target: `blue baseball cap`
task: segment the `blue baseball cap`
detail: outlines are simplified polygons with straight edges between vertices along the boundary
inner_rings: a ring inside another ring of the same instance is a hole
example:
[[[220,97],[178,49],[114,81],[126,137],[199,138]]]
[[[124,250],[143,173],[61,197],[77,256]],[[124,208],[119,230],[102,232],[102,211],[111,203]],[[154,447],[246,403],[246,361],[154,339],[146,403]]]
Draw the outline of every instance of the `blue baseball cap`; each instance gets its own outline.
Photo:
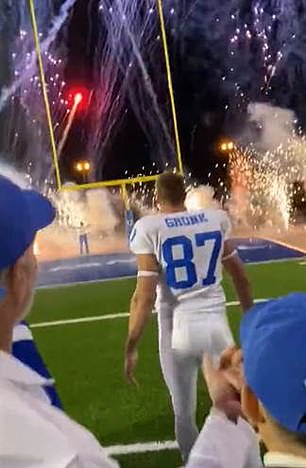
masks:
[[[295,293],[284,297],[256,306],[247,313],[242,320],[240,330],[245,376],[247,384],[269,413],[280,425],[292,432],[306,434],[306,293]]]
[[[0,175],[0,269],[13,265],[24,253],[34,240],[37,232],[41,229],[51,224],[55,217],[55,210],[49,200],[37,192],[30,190],[24,190],[17,186],[10,180]]]

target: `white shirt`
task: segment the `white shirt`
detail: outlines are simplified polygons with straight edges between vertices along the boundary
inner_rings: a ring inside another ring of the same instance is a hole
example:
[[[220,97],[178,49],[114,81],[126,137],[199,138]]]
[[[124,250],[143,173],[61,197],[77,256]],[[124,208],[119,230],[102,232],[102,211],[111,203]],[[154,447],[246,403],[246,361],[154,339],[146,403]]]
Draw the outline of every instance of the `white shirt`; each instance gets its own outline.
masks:
[[[33,336],[31,331],[29,327],[22,323],[19,323],[14,327],[13,332],[13,343],[16,343],[22,341],[33,341]]]
[[[212,409],[211,413],[206,420],[198,438],[191,452],[189,460],[185,468],[263,468],[257,435],[248,423],[244,419],[239,419],[237,424],[232,423],[219,411]],[[278,467],[306,468],[306,459],[289,454],[274,452],[268,452],[264,457],[264,466],[268,468]]]
[[[207,418],[198,438],[191,452],[186,468],[262,468],[258,439],[254,431],[246,421],[240,418],[236,424],[232,423],[221,413],[216,410],[212,410],[211,414]]]
[[[301,468],[305,468],[306,466],[306,458],[299,457],[289,454],[282,453],[278,452],[268,452],[264,457],[264,463],[265,467],[286,467]]]
[[[169,214],[161,214],[146,216],[137,221],[130,237],[130,246],[133,253],[138,254],[153,254],[161,266],[162,272],[157,297],[157,310],[171,308],[180,313],[187,313],[213,310],[217,306],[224,305],[225,299],[221,284],[222,278],[222,260],[224,241],[230,237],[230,222],[225,212],[221,210],[200,210]]]
[[[91,433],[68,417],[65,413],[51,406],[42,386],[51,383],[43,378],[9,354],[0,351],[0,468],[115,468],[119,465],[107,457],[103,449],[96,440]]]
[[[80,236],[84,236],[88,234],[86,226],[81,226],[77,228],[78,235]]]

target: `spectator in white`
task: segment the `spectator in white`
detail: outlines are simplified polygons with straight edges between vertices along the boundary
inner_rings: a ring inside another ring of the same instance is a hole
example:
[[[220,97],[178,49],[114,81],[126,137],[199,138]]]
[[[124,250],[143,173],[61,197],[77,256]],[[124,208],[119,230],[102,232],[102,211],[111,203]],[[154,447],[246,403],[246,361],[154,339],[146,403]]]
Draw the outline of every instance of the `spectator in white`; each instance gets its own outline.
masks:
[[[205,378],[213,404],[213,406],[201,432],[191,452],[186,468],[262,468],[262,462],[260,456],[259,444],[257,436],[250,424],[242,417],[242,413],[240,401],[240,394],[230,382],[237,379],[237,372],[235,364],[232,363],[232,357],[235,362],[236,348],[230,348],[222,354],[219,369],[215,369],[211,357],[205,356],[203,368]]]
[[[89,250],[88,233],[85,225],[83,221],[81,223],[80,221],[80,226],[78,230],[79,234],[80,256],[84,255],[84,250],[86,255],[89,255]]]
[[[296,293],[255,307],[243,317],[240,332],[242,352],[236,349],[229,350],[223,358],[219,370],[214,370],[210,359],[205,358],[204,369],[214,407],[192,451],[187,468],[203,467],[208,468],[236,468],[256,466],[256,455],[253,459],[254,464],[248,464],[249,449],[254,447],[254,433],[249,425],[239,417],[239,401],[241,401],[241,410],[252,426],[256,428],[267,450],[264,460],[264,467],[285,468],[297,468],[306,467],[306,367],[305,350],[306,328],[306,294]]]
[[[33,244],[37,231],[45,227],[53,221],[55,214],[53,207],[47,199],[33,191],[22,190],[7,179],[0,175],[0,276],[7,293],[0,303],[0,468],[110,468],[118,466],[116,462],[108,459],[103,449],[90,433],[67,416],[61,410],[51,406],[43,387],[50,382],[29,368],[11,355],[13,330],[15,324],[25,317],[32,302],[37,267],[33,249]]]

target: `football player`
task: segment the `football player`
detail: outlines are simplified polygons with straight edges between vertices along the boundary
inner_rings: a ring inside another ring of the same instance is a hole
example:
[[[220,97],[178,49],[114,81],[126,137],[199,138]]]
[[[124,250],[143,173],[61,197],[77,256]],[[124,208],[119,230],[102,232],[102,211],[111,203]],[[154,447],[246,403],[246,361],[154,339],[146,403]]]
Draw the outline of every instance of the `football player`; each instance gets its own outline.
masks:
[[[130,241],[131,250],[136,254],[138,267],[137,285],[131,301],[129,327],[125,351],[125,375],[129,382],[134,382],[134,370],[138,360],[137,345],[155,304],[158,313],[160,361],[164,379],[171,395],[175,418],[175,429],[177,441],[184,461],[187,461],[189,453],[198,435],[198,429],[196,423],[196,409],[197,379],[204,353],[208,353],[218,358],[224,349],[234,343],[226,315],[226,304],[225,295],[221,284],[223,267],[231,276],[243,311],[248,310],[252,305],[252,297],[251,288],[242,263],[230,239],[231,229],[229,218],[225,212],[219,209],[208,209],[188,212],[185,207],[186,193],[183,176],[172,173],[164,173],[158,178],[156,186],[156,195],[160,213],[144,217],[137,221],[131,234]]]

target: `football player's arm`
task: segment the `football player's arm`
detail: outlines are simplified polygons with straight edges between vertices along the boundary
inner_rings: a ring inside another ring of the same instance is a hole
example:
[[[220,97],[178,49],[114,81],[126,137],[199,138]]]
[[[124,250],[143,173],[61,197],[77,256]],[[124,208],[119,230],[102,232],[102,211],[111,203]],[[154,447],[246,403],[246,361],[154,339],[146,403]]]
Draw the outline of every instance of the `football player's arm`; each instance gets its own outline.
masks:
[[[131,352],[136,348],[153,309],[156,297],[156,288],[158,283],[160,268],[157,262],[156,257],[152,254],[144,254],[140,255],[137,255],[138,273],[136,288],[131,300],[128,336],[126,344],[126,351]]]
[[[232,244],[231,240],[226,240],[224,246],[224,250],[222,262],[225,269],[230,276],[234,285],[236,292],[243,310],[245,312],[250,309],[253,305],[253,297],[251,284],[249,280],[243,263],[240,259],[237,251]]]

